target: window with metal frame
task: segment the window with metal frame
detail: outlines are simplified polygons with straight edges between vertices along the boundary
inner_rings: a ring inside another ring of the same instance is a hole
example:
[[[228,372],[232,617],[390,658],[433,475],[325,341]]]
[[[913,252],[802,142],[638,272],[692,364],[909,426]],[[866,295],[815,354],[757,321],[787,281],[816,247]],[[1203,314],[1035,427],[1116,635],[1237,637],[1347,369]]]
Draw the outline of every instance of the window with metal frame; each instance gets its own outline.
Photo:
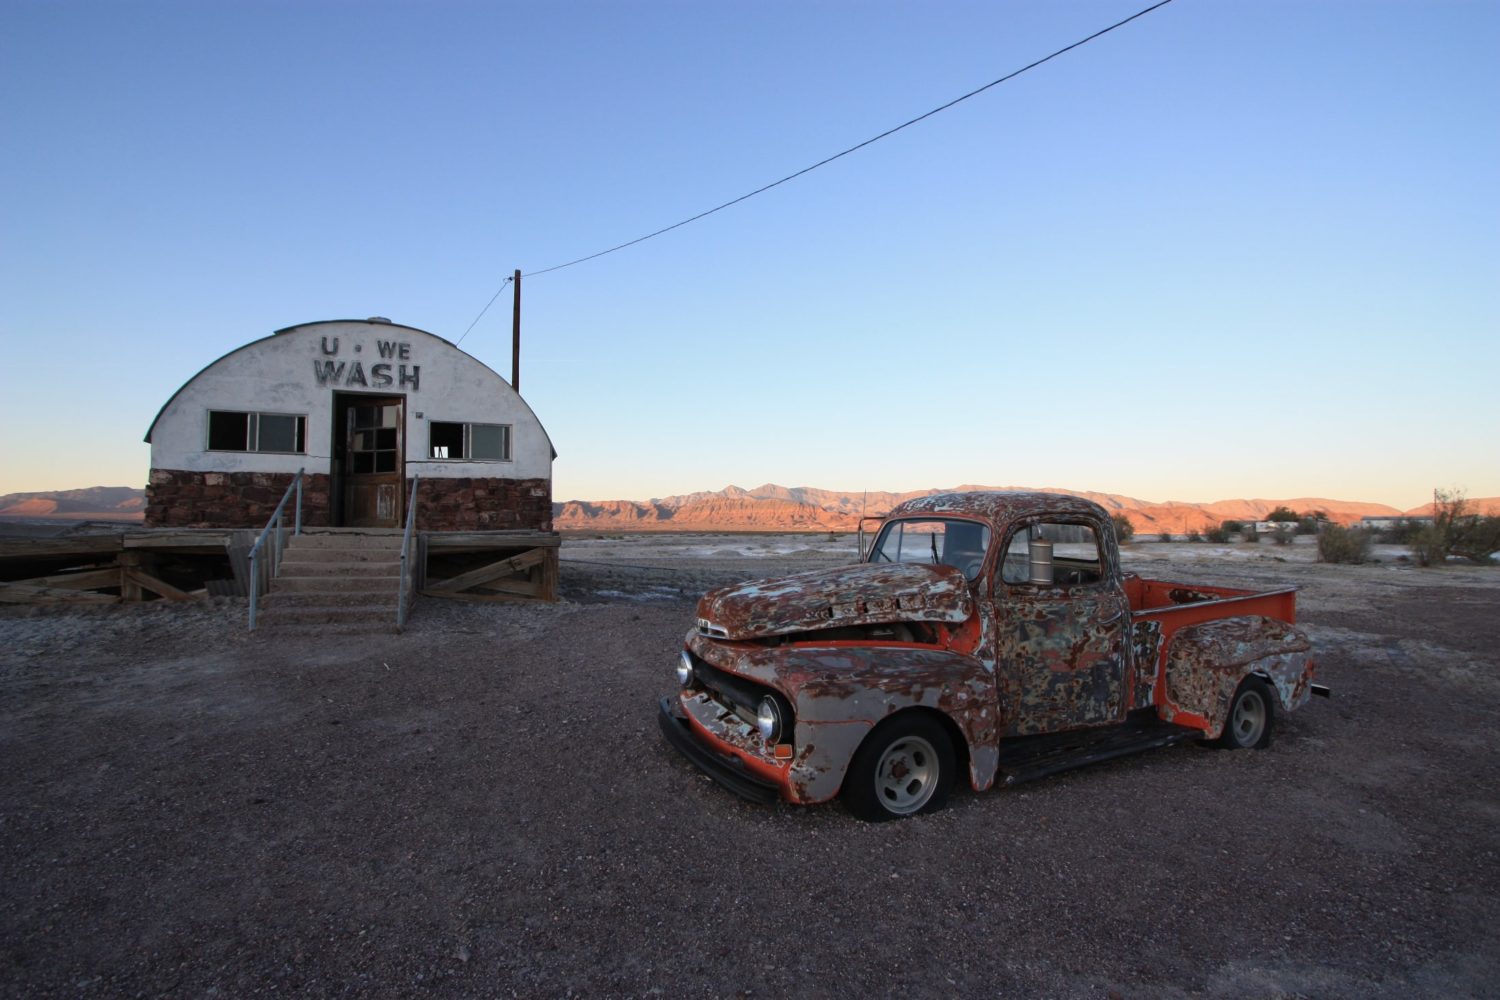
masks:
[[[479,461],[511,461],[511,425],[432,421],[429,426],[429,457],[436,459]]]
[[[306,415],[210,410],[208,414],[207,451],[227,451],[300,454],[306,451]]]

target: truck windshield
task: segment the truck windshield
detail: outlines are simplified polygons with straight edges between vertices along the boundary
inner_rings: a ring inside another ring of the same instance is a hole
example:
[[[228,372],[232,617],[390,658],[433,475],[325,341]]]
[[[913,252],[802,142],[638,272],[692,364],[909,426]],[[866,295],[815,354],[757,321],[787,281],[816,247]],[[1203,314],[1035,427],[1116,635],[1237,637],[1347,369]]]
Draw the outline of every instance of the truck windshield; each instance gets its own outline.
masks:
[[[869,562],[892,562],[948,565],[961,570],[970,582],[978,577],[990,540],[989,526],[966,520],[941,518],[895,520],[885,525],[870,552]]]

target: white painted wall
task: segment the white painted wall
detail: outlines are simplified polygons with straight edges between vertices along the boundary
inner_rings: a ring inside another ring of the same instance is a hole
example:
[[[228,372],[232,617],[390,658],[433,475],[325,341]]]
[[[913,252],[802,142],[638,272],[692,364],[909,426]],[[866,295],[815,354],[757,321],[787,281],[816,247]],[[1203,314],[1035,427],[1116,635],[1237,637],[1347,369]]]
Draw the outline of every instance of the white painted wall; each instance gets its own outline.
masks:
[[[241,471],[329,473],[334,394],[341,391],[405,396],[405,443],[407,475],[418,474],[425,478],[551,478],[552,444],[530,406],[497,373],[443,339],[421,330],[396,324],[364,321],[333,321],[293,326],[224,355],[186,383],[164,406],[147,434],[153,469],[229,472]],[[209,409],[295,414],[307,416],[306,455],[210,451],[206,450]],[[428,459],[428,424],[432,421],[507,424],[512,426],[512,460],[504,463]],[[342,379],[320,381],[317,374],[327,362],[344,364]],[[382,358],[378,342],[407,345],[407,357]],[[398,384],[401,365],[418,378],[416,386]],[[351,377],[357,362],[367,386]],[[390,364],[389,373],[371,371],[379,364]],[[390,385],[375,385],[381,374],[391,379]]]

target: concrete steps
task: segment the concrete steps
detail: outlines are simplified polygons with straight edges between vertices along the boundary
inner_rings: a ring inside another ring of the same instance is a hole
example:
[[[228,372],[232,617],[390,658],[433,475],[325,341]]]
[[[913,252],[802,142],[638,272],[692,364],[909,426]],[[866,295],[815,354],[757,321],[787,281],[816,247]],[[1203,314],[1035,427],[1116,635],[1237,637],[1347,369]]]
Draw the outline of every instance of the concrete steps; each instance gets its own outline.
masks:
[[[289,539],[282,555],[280,571],[263,603],[258,624],[273,627],[326,628],[330,631],[395,631],[402,537],[400,531],[332,529],[308,531]]]

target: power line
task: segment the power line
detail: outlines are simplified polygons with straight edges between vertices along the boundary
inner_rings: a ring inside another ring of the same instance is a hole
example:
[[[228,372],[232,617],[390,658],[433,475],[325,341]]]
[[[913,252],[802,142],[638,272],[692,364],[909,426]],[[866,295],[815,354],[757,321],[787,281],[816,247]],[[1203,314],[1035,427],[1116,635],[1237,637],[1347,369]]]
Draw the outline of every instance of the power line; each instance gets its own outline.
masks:
[[[659,230],[607,249],[568,262],[526,273],[524,277],[539,275],[569,267],[624,249],[694,222],[744,201],[837,160],[922,121],[1075,49],[1166,5],[1173,0],[1161,0],[1153,5],[1010,73],[886,131],[795,172],[722,204]]]
[[[1173,0],[1160,0],[1152,5],[946,103],[833,155],[717,206],[645,235],[577,259],[526,273],[523,277],[537,276],[577,265],[633,246],[700,220],[811,172],[940,113],[1099,38],[1170,3]],[[512,279],[508,277],[465,333],[465,337]]]
[[[455,343],[455,347],[459,346],[469,333],[498,298],[504,288],[514,279],[508,275],[486,305],[469,325],[461,336]]]

